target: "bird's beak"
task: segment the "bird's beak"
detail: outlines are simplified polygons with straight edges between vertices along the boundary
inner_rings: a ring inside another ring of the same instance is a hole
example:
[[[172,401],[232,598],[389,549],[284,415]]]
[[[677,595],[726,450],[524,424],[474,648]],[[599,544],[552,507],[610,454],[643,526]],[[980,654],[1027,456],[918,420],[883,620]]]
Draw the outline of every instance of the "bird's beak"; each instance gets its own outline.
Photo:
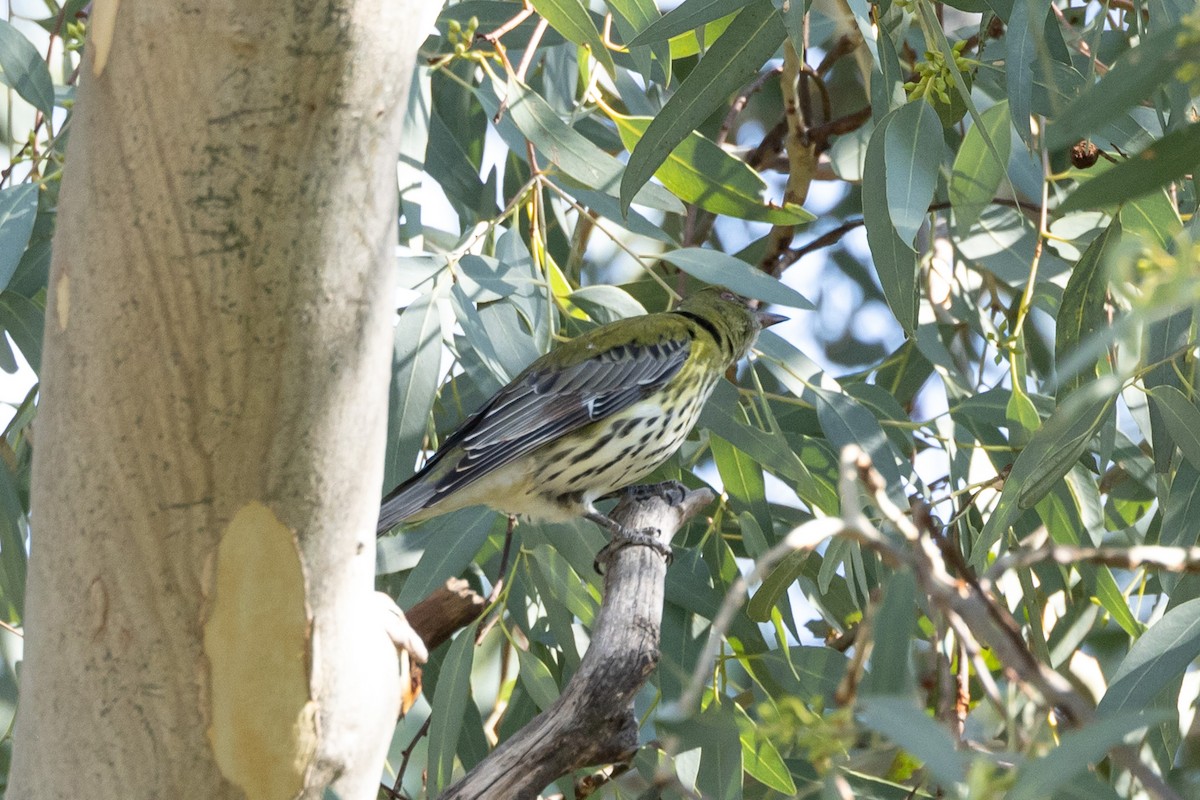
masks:
[[[755,311],[755,316],[761,328],[766,328],[787,320],[787,317],[769,312],[763,311]]]

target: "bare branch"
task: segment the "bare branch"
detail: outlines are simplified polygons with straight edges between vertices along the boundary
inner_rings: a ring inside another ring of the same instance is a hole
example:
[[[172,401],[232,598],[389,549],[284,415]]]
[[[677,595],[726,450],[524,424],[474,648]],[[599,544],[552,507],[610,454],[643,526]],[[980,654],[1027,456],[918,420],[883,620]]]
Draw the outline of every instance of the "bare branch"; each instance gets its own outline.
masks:
[[[666,563],[660,554],[646,546],[630,546],[608,552],[603,603],[597,616],[590,645],[578,669],[555,703],[500,746],[443,795],[443,799],[485,797],[531,797],[561,775],[585,766],[626,760],[636,751],[638,724],[633,714],[632,701],[658,663],[658,649]],[[703,489],[687,492],[678,504],[671,504],[661,493],[645,497],[628,492],[610,516],[629,530],[657,529],[666,543],[685,522],[713,500],[712,492]]]

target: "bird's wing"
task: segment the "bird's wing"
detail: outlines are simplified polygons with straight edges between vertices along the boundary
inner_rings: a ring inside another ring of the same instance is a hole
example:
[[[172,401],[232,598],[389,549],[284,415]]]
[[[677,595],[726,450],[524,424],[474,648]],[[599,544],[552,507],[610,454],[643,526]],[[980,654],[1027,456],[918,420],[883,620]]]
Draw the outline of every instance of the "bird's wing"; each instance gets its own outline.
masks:
[[[439,454],[461,445],[463,456],[436,484],[435,495],[444,495],[470,483],[490,471],[510,463],[557,438],[623,410],[656,391],[678,373],[687,358],[690,347],[689,339],[681,338],[650,344],[615,346],[568,368],[547,367],[530,371],[505,387],[442,444]]]

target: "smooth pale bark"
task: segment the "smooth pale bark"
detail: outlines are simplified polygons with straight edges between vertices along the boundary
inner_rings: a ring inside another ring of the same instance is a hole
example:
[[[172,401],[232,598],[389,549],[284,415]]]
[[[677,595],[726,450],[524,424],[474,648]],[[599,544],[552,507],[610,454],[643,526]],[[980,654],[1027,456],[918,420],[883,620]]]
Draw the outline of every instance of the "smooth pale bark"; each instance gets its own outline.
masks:
[[[403,95],[434,4],[388,0],[197,4],[107,0],[96,5],[72,127],[51,273],[33,484],[33,525],[21,694],[9,796],[24,798],[318,798],[329,781],[342,799],[373,797],[399,702],[396,659],[372,598],[374,535],[385,433],[396,209],[395,157]]]

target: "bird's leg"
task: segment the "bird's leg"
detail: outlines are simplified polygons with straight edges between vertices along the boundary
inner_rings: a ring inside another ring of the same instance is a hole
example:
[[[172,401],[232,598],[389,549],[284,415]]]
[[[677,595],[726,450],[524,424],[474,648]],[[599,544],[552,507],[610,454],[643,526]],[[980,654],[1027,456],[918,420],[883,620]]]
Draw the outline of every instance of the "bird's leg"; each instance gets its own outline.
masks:
[[[585,513],[583,517],[610,531],[611,541],[601,549],[594,559],[593,566],[598,574],[603,574],[600,564],[617,551],[629,546],[638,545],[649,547],[664,557],[669,565],[672,559],[672,549],[660,540],[661,531],[655,528],[631,529],[621,525],[606,515],[593,510]]]

